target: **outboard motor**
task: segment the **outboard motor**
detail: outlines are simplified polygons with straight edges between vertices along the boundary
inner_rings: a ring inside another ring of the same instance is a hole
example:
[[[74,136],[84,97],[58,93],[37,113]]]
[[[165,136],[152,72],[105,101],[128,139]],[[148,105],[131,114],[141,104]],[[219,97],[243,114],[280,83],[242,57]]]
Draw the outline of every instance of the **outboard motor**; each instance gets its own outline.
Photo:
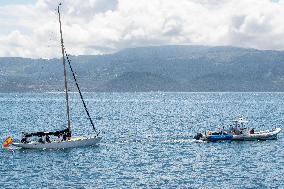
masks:
[[[194,139],[199,140],[204,136],[200,133],[197,133],[194,137]]]

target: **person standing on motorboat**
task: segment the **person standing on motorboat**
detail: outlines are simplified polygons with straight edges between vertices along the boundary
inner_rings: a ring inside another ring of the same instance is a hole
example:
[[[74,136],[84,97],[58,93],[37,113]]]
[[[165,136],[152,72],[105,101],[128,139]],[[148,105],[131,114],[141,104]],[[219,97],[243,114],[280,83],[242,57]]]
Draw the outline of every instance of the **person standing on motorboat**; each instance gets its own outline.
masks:
[[[241,134],[241,129],[240,124],[237,124],[236,133],[237,135]]]
[[[235,125],[233,129],[233,133],[236,135],[242,134],[241,133],[241,129],[240,122],[239,124],[236,120]]]

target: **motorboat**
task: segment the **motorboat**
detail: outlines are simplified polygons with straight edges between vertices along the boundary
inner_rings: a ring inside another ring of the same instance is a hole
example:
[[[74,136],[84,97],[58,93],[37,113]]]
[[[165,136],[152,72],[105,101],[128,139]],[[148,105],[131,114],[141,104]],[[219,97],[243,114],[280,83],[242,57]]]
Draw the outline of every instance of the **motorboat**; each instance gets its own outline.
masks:
[[[221,129],[217,132],[208,131],[203,134],[201,133],[196,134],[194,137],[197,140],[209,141],[213,142],[220,141],[242,141],[261,140],[270,140],[277,139],[277,135],[281,132],[281,128],[274,128],[270,130],[259,131],[255,131],[255,130],[256,129],[252,128],[251,129],[247,128],[245,124],[249,122],[248,121],[242,117],[233,120],[233,125],[232,125],[227,129]]]

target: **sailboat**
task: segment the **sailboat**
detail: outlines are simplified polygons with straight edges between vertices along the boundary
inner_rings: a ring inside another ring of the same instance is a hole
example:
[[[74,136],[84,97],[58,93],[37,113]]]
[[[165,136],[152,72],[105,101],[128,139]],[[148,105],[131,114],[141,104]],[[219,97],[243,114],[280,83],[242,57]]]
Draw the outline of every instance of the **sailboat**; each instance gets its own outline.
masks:
[[[81,91],[77,81],[76,76],[72,68],[70,59],[69,59],[64,47],[63,37],[62,30],[60,12],[59,8],[61,4],[59,4],[57,9],[58,13],[60,30],[61,44],[62,57],[64,70],[64,79],[65,95],[66,101],[67,123],[67,128],[63,130],[51,132],[42,132],[24,133],[20,142],[11,143],[12,145],[23,148],[40,149],[61,148],[65,148],[78,147],[96,145],[101,139],[95,127],[88,110]],[[85,110],[87,114],[89,120],[94,130],[94,134],[89,136],[72,136],[71,124],[70,117],[69,98],[68,91],[67,74],[66,67],[66,59],[72,74],[77,88]],[[29,140],[33,138],[37,138],[40,140],[32,141]]]

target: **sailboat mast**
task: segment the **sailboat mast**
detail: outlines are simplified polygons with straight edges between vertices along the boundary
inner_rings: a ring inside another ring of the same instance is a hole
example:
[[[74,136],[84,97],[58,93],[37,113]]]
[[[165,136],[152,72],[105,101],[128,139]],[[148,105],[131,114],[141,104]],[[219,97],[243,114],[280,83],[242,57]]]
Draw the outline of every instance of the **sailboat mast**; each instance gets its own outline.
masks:
[[[59,6],[62,4],[59,4],[58,7],[59,22],[60,26],[61,45],[62,53],[62,58],[64,69],[64,73],[65,89],[66,103],[66,107],[68,123],[68,128],[70,132],[71,130],[70,113],[69,102],[68,88],[67,81],[66,65],[65,58],[64,48],[63,37],[61,23],[61,19],[60,15]]]

